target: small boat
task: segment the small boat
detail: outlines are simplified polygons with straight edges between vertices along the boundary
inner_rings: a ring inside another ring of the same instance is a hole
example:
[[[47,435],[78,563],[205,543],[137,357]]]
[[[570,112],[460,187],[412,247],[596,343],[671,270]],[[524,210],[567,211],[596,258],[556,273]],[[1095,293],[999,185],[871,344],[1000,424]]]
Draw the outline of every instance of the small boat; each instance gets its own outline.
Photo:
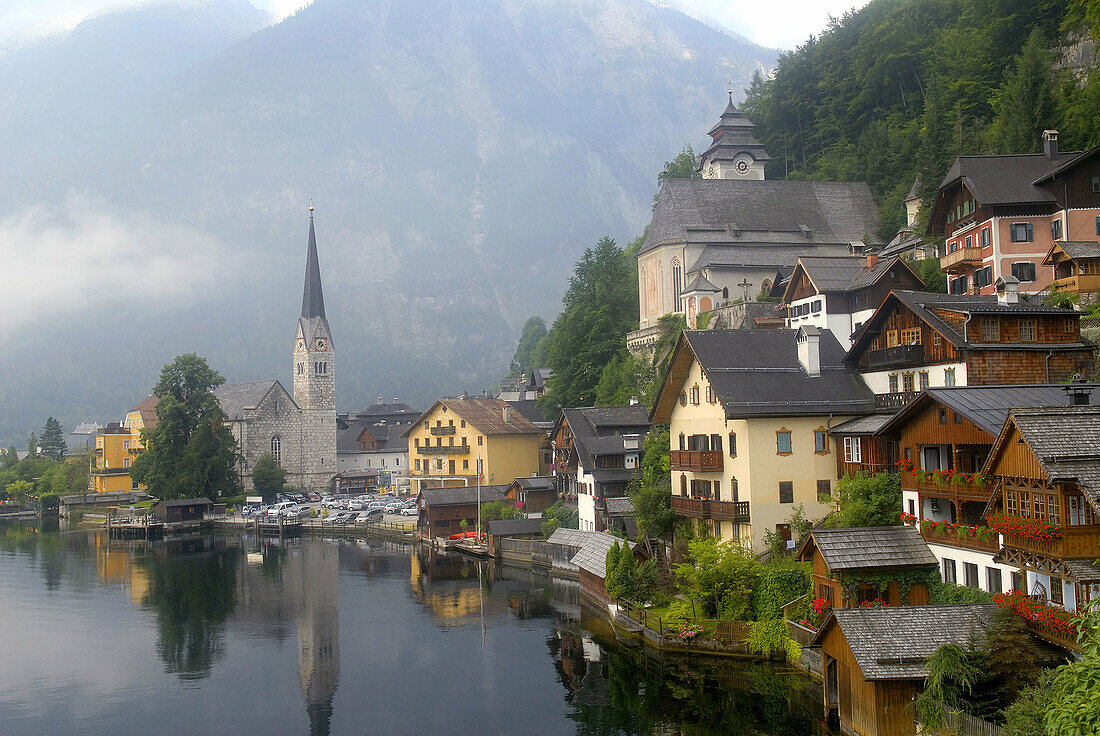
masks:
[[[447,539],[451,540],[475,539],[480,535],[475,531],[467,531],[469,532],[458,533],[450,535]]]

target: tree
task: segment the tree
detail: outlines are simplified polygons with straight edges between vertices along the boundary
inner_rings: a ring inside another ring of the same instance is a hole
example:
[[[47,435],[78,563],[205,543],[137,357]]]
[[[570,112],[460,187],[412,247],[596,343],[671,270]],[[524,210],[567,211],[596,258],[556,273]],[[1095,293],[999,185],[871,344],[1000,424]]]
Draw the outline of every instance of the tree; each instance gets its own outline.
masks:
[[[751,612],[752,593],[759,576],[758,563],[743,549],[727,542],[719,542],[711,536],[691,540],[688,545],[688,561],[677,565],[675,569],[678,585],[685,596],[694,603],[702,604],[704,615],[729,620],[746,620]]]
[[[974,664],[975,652],[955,644],[946,644],[937,649],[928,660],[925,668],[926,674],[923,690],[914,701],[914,710],[924,727],[933,731],[943,725],[945,719],[941,703],[953,709],[964,710],[964,698],[969,695],[981,675],[981,670]]]
[[[14,466],[18,461],[18,453],[15,446],[11,446],[6,453],[0,456],[0,468],[8,469]]]
[[[632,481],[628,489],[635,511],[635,517],[640,531],[644,536],[667,539],[672,532],[676,518],[671,508],[671,487],[669,457],[669,429],[665,426],[655,426],[648,433],[643,445],[644,453],[642,458],[640,475]]]
[[[34,487],[33,483],[23,480],[17,480],[7,485],[4,490],[10,499],[21,504],[25,502],[34,492]]]
[[[1092,608],[1078,618],[1078,642],[1082,651],[1081,659],[1059,667],[1051,681],[1050,704],[1045,716],[1045,727],[1050,736],[1075,736],[1100,733],[1100,698],[1095,697],[1100,691],[1100,609]]]
[[[902,508],[902,497],[900,485],[900,477],[894,473],[880,473],[870,476],[862,472],[854,476],[847,476],[838,482],[839,512],[829,517],[827,525],[831,527],[861,527],[895,525],[900,523],[898,509]]]
[[[1049,736],[1044,725],[1045,714],[1050,708],[1051,694],[1051,681],[1054,675],[1054,671],[1048,671],[1041,674],[1037,683],[1022,690],[1014,702],[1005,709],[1004,718],[1003,736]]]
[[[257,459],[253,471],[253,486],[256,492],[263,497],[265,505],[272,503],[285,488],[285,471],[271,453],[264,453]]]
[[[933,257],[922,259],[916,262],[917,269],[917,274],[921,279],[925,286],[925,291],[940,293],[946,293],[947,289],[947,280],[946,276],[940,269],[938,258]]]
[[[513,519],[526,518],[526,514],[523,510],[521,505],[517,505],[517,502],[503,500],[499,501],[494,501],[483,504],[481,510],[481,517],[483,522],[501,519]]]
[[[543,511],[542,535],[547,538],[558,528],[579,529],[579,513],[576,507],[567,505],[561,501],[557,501]]]
[[[609,596],[616,599],[624,599],[629,597],[628,593],[629,583],[628,578],[631,571],[627,571],[621,564],[621,554],[619,541],[615,541],[605,556],[605,589]],[[629,546],[624,542],[622,546],[629,550]]]
[[[43,456],[59,462],[63,459],[67,451],[67,447],[63,432],[62,427],[59,421],[51,416],[46,421],[45,428],[40,440],[41,452]]]
[[[27,451],[29,457],[34,458],[38,457],[38,452],[39,444],[38,439],[35,433],[31,432],[28,439]]]
[[[543,367],[541,361],[545,359],[545,354],[541,355],[538,354],[539,345],[548,334],[547,328],[544,320],[538,316],[532,316],[525,323],[515,352],[510,365],[509,377],[517,377],[525,371]]]
[[[213,500],[220,494],[229,495],[237,491],[239,483],[234,467],[237,459],[236,444],[225,422],[226,418],[212,391],[225,381],[204,359],[194,354],[184,354],[163,367],[153,394],[158,398],[156,410],[158,421],[154,427],[144,429],[141,433],[148,449],[133,462],[130,475],[135,481],[148,487],[151,494],[163,499],[204,496]]]
[[[636,327],[638,320],[637,283],[636,266],[628,260],[612,238],[604,237],[593,247],[587,248],[577,263],[567,291],[563,299],[563,310],[555,322],[551,334],[548,359],[553,375],[548,382],[548,390],[540,399],[540,405],[547,409],[591,405],[595,402],[597,386],[604,368],[619,351],[628,332]]]
[[[1010,73],[997,93],[994,104],[996,115],[990,128],[991,148],[997,153],[1025,153],[1039,151],[1041,131],[1054,125],[1054,80],[1052,54],[1047,50],[1045,38],[1041,30],[1036,27],[1016,58],[1014,70]]]
[[[699,158],[695,155],[691,146],[687,145],[676,157],[665,163],[664,167],[657,177],[657,187],[658,193],[654,194],[653,202],[655,207],[659,192],[666,180],[671,179],[685,179],[702,178],[701,174],[697,169],[699,165]]]

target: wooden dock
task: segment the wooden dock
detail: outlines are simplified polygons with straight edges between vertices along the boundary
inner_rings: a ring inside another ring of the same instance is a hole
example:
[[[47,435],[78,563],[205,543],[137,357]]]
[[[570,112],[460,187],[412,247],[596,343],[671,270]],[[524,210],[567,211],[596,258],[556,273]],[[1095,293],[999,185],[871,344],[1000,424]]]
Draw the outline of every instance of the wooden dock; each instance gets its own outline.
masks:
[[[158,522],[146,523],[142,521],[113,521],[108,517],[107,524],[108,538],[113,539],[146,540],[158,540],[164,538],[166,530],[165,524]]]

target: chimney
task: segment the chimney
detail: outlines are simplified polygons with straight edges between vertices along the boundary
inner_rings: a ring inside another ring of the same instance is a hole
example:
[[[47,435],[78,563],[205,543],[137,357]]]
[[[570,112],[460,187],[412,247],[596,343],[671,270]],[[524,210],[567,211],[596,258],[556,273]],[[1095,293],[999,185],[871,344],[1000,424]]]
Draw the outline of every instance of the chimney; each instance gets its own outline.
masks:
[[[504,424],[511,424],[511,413],[512,409],[510,405],[505,404],[502,409],[502,416]]]
[[[393,404],[396,405],[400,403],[398,397],[394,397],[393,400]]]
[[[878,259],[878,254],[867,254],[866,259],[866,267],[870,269],[874,267],[877,263]]]
[[[995,286],[997,294],[997,299],[1000,304],[1017,304],[1019,301],[1019,280],[1011,275],[1003,277],[997,279]]]
[[[1045,130],[1042,134],[1043,147],[1045,155],[1052,161],[1056,161],[1059,155],[1058,146],[1058,130]]]
[[[800,327],[796,337],[798,358],[799,362],[809,377],[820,377],[820,351],[819,346],[820,328],[809,326]]]
[[[382,396],[378,396],[377,399],[377,403],[378,405],[382,405],[384,402],[384,401]]]

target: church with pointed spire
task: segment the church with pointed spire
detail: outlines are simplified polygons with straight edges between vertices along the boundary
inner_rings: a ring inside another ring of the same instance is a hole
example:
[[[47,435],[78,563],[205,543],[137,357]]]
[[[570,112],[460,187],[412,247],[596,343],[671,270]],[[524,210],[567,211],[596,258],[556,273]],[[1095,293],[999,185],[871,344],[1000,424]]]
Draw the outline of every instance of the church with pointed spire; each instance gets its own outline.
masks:
[[[238,471],[245,490],[252,488],[251,477],[257,459],[269,452],[286,472],[286,483],[300,490],[327,489],[337,472],[337,434],[335,392],[335,350],[331,330],[326,316],[313,214],[311,202],[302,307],[294,333],[292,355],[293,395],[277,379],[221,385],[215,392],[239,447]]]

